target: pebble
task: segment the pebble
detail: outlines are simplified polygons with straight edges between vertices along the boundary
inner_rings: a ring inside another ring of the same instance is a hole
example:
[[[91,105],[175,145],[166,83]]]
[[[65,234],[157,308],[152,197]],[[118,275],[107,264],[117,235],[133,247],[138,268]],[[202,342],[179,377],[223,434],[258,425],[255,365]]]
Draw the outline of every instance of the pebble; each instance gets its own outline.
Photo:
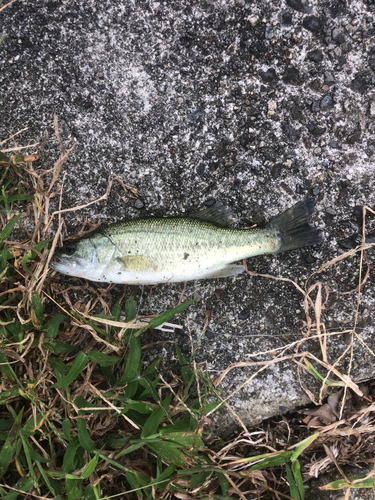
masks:
[[[334,140],[330,142],[329,145],[330,147],[334,149],[338,149],[340,146],[338,141]]]
[[[299,12],[305,13],[309,13],[311,11],[311,7],[310,7],[304,2],[300,0],[286,0],[287,5],[293,9]]]
[[[137,199],[134,204],[134,207],[138,209],[142,209],[144,207],[144,203],[141,200]]]
[[[325,83],[329,84],[333,84],[335,83],[335,79],[333,73],[329,71],[325,71],[324,75],[325,77]]]
[[[281,17],[282,19],[282,23],[285,25],[290,26],[292,24],[293,20],[292,16],[290,12],[283,12]]]
[[[316,49],[307,53],[307,58],[311,61],[318,64],[319,62],[320,64],[323,60],[323,54],[320,50]]]
[[[259,17],[257,16],[253,16],[248,19],[248,20],[251,26],[254,27],[255,27],[257,23],[258,25],[259,19]]]
[[[351,228],[352,226],[351,222],[348,220],[341,220],[340,219],[339,224],[344,227]]]
[[[261,74],[261,77],[264,82],[269,83],[276,79],[278,77],[274,68],[268,68],[265,72]]]
[[[362,228],[363,222],[363,207],[359,205],[356,205],[353,210],[353,212],[352,216],[357,223],[360,228]]]
[[[375,100],[371,101],[369,109],[370,116],[375,116]]]
[[[207,200],[203,203],[203,205],[208,207],[213,206],[216,202],[214,198],[211,198]]]
[[[349,238],[342,240],[340,240],[337,242],[341,249],[347,250],[354,249],[357,245],[357,243],[353,236]]]
[[[320,102],[320,106],[321,110],[325,111],[330,109],[333,107],[334,101],[333,103],[333,98],[329,95],[327,95],[323,97]]]
[[[320,109],[320,102],[318,100],[314,100],[312,104],[312,108],[311,108],[313,112],[318,112]]]
[[[319,18],[315,16],[308,16],[304,18],[303,23],[302,23],[304,28],[312,32],[317,32],[321,30],[323,25],[322,20]]]
[[[336,42],[340,44],[341,44],[345,43],[346,39],[345,35],[342,32],[342,31],[336,28],[332,31],[332,39]]]
[[[265,29],[265,38],[268,39],[272,39],[274,36],[274,29],[272,27],[268,26]]]
[[[238,315],[238,317],[240,320],[244,320],[249,318],[250,314],[250,310],[248,308],[244,308]]]
[[[302,257],[306,264],[311,264],[317,261],[317,258],[312,255],[309,253],[304,253],[303,252]]]
[[[326,209],[326,213],[330,215],[334,215],[332,216],[336,215],[336,210],[332,207],[327,207]]]
[[[184,101],[185,100],[181,97],[180,96],[177,100],[178,104],[182,104]]]
[[[292,67],[290,67],[285,70],[282,80],[283,78],[284,83],[292,85],[299,85],[300,83],[300,76],[299,72],[296,68]]]
[[[211,330],[207,329],[205,333],[205,335],[208,339],[212,340],[215,336],[213,332]]]

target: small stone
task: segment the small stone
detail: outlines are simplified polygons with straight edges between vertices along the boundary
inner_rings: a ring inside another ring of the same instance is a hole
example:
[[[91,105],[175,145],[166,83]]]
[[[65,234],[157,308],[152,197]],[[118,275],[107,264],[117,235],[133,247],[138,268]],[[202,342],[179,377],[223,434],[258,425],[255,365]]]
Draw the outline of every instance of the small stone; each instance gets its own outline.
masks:
[[[370,116],[375,116],[375,100],[371,101],[369,109]]]
[[[356,248],[357,244],[356,239],[355,241],[354,237],[352,237],[342,240],[340,240],[337,242],[341,249],[348,250]]]
[[[371,233],[367,235],[366,236],[366,243],[375,243],[375,233]]]
[[[203,204],[203,205],[208,207],[213,206],[216,202],[214,198],[213,198],[206,200]]]
[[[358,205],[354,207],[352,217],[357,223],[360,228],[362,228],[363,222],[363,207],[359,205]]]
[[[340,219],[339,224],[344,227],[351,228],[352,226],[351,222],[348,220],[341,220]]]
[[[138,209],[142,209],[144,207],[144,203],[141,200],[137,199],[134,204],[134,207]]]
[[[346,142],[351,145],[352,145],[359,141],[361,137],[361,131],[359,128],[356,130],[351,134],[347,137]]]
[[[184,101],[185,100],[181,97],[180,96],[177,100],[178,104],[182,104]]]
[[[207,331],[206,329],[205,335],[208,339],[212,340],[215,336],[213,332],[212,331],[208,329]]]
[[[334,149],[338,149],[340,147],[338,141],[334,140],[330,142],[329,145],[330,147]]]
[[[320,111],[320,102],[318,100],[314,100],[312,104],[312,107],[311,108],[313,112],[316,112]]]
[[[332,207],[327,207],[326,209],[326,213],[330,215],[334,215],[332,216],[336,215],[336,210]]]
[[[269,100],[267,104],[268,106],[269,114],[274,114],[277,108],[277,102],[273,100]]]
[[[333,84],[335,83],[335,79],[333,73],[329,71],[325,71],[324,75],[325,77],[325,83],[329,84]]]
[[[265,38],[268,39],[272,39],[274,36],[274,31],[272,27],[268,26],[265,29]]]
[[[304,28],[312,32],[317,32],[321,30],[323,24],[321,19],[315,16],[308,16],[304,18],[303,23],[302,23]]]
[[[312,193],[315,197],[316,196],[320,193],[320,188],[317,186],[315,186],[312,191]]]
[[[287,5],[293,9],[300,12],[304,13],[308,13],[311,11],[311,7],[308,6],[307,2],[305,2],[301,0],[286,0]]]
[[[321,110],[326,111],[332,108],[334,104],[333,99],[330,95],[327,95],[323,97],[320,102],[320,106]]]
[[[295,190],[296,194],[303,194],[304,192],[303,186],[300,184],[296,184],[296,186]]]
[[[201,121],[205,114],[205,112],[204,108],[198,105],[190,114],[190,119],[193,121]]]
[[[281,16],[282,22],[285,25],[289,26],[291,25],[293,20],[292,15],[291,13],[286,11],[287,12],[283,12]]]
[[[338,28],[336,28],[332,30],[332,39],[335,40],[337,39],[341,32]]]
[[[254,27],[255,27],[257,23],[258,25],[259,20],[260,20],[258,16],[253,16],[248,19],[248,20],[251,26]]]
[[[314,50],[307,53],[307,58],[311,61],[318,64],[322,62],[323,60],[323,53],[317,49]]]
[[[249,318],[250,314],[250,310],[247,307],[238,314],[238,318],[241,320],[244,320]]]
[[[309,253],[304,253],[303,252],[302,257],[306,264],[312,264],[317,261],[317,258],[312,255]]]
[[[261,73],[261,77],[264,82],[269,83],[276,79],[278,77],[274,68],[269,68],[263,73]]]
[[[332,38],[333,40],[341,45],[341,44],[345,43],[346,39],[345,35],[342,32],[342,31],[336,28],[332,31]]]
[[[301,83],[300,80],[300,76],[299,72],[296,68],[292,67],[288,67],[285,71],[282,78],[284,82],[284,83],[292,85],[298,85]]]
[[[318,147],[316,148],[315,148],[313,152],[315,153],[313,154],[317,154],[321,153],[321,149],[322,148]]]
[[[351,82],[350,86],[354,91],[359,93],[364,94],[367,92],[369,82],[368,81],[366,74],[356,74],[355,78]]]

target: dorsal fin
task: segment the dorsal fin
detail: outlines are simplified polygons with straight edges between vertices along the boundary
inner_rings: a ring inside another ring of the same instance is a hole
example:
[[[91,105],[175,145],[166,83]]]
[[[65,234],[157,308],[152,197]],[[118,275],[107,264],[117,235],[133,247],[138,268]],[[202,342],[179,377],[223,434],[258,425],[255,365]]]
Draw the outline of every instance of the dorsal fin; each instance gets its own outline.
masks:
[[[190,214],[189,213],[189,217],[206,221],[218,225],[222,227],[228,227],[232,225],[236,218],[232,211],[221,202],[215,204],[196,213]]]

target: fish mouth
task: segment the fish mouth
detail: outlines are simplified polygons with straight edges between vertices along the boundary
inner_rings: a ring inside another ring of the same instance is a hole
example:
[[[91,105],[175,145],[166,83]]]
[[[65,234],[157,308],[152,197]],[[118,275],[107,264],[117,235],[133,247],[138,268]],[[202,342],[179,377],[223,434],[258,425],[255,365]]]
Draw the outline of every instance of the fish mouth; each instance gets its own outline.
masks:
[[[63,272],[65,271],[67,264],[68,266],[68,261],[62,258],[57,255],[54,256],[54,261],[52,261],[50,262],[49,267],[56,271]]]

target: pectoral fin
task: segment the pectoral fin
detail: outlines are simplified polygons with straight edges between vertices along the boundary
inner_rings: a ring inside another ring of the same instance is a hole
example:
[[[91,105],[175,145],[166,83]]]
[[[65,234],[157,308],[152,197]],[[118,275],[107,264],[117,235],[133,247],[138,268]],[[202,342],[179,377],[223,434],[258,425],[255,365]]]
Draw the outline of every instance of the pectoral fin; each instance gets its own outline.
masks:
[[[131,271],[143,271],[148,269],[152,267],[152,262],[150,258],[140,255],[125,255],[127,256],[118,257],[116,260],[122,264],[124,270]]]
[[[243,265],[234,264],[230,264],[208,275],[204,276],[204,279],[209,278],[207,279],[216,278],[222,278],[236,275],[241,273],[245,270],[245,266]]]

